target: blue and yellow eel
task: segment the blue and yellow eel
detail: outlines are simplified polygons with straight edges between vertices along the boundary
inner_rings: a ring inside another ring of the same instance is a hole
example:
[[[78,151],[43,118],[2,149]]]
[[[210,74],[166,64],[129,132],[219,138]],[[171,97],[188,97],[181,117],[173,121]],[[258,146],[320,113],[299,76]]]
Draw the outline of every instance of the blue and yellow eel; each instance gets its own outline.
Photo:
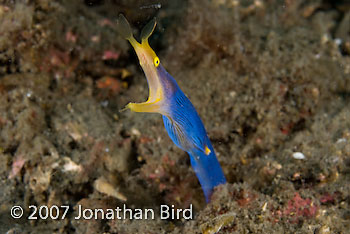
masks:
[[[147,79],[149,88],[149,96],[147,101],[142,103],[128,103],[124,109],[129,109],[135,112],[141,112],[160,113],[163,117],[164,124],[169,136],[176,146],[187,152],[190,157],[191,164],[202,187],[207,204],[209,202],[215,186],[226,183],[226,179],[221,168],[203,124],[193,105],[180,88],[174,78],[165,70],[156,54],[150,46],[148,40],[156,26],[156,22],[155,18],[148,23],[141,31],[141,44],[133,36],[132,31],[128,22],[124,16],[120,14],[118,20],[117,31],[126,39],[130,42],[134,49]]]

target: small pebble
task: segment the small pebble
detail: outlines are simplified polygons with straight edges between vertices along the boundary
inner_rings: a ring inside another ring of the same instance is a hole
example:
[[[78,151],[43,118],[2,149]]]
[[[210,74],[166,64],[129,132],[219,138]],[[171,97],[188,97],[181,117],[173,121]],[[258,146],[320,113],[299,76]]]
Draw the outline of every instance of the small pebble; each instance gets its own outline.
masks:
[[[127,199],[125,195],[121,193],[116,189],[115,190],[115,185],[113,185],[108,182],[102,177],[96,180],[95,179],[94,185],[95,189],[101,193],[103,193],[109,196],[115,197],[116,198],[124,202],[128,200]]]
[[[335,38],[337,39],[334,39],[335,44],[339,46],[340,44],[341,46],[342,41],[343,40],[339,38]]]
[[[65,157],[63,158],[66,163],[63,166],[63,172],[78,172],[82,171],[82,166],[77,164],[69,158],[67,157]]]
[[[337,144],[341,143],[346,142],[346,138],[341,138],[336,141]]]
[[[132,128],[131,131],[132,135],[139,136],[141,135],[140,131],[138,129]]]
[[[32,91],[28,91],[26,94],[27,97],[30,98],[32,97],[33,93]]]
[[[101,106],[106,107],[107,107],[109,103],[107,99],[106,101],[104,101],[100,102]]]
[[[305,155],[303,153],[299,152],[294,152],[292,155],[294,159],[296,159],[300,160],[305,159]]]

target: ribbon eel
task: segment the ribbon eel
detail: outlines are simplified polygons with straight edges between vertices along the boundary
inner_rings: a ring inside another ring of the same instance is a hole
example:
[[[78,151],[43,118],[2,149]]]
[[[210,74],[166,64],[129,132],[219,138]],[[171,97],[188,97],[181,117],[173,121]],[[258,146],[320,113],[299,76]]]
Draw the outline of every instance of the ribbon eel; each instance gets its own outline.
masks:
[[[123,15],[119,15],[117,28],[119,33],[130,42],[134,49],[147,79],[149,88],[149,96],[147,101],[142,103],[128,103],[124,109],[129,109],[135,112],[143,112],[160,113],[163,117],[164,124],[169,136],[175,144],[177,146],[188,153],[190,157],[191,164],[202,187],[207,203],[210,202],[211,195],[215,186],[226,183],[226,180],[203,124],[193,105],[180,88],[174,78],[165,70],[156,54],[150,46],[148,40],[156,26],[156,20],[152,19],[141,31],[141,44],[134,38],[129,23]]]

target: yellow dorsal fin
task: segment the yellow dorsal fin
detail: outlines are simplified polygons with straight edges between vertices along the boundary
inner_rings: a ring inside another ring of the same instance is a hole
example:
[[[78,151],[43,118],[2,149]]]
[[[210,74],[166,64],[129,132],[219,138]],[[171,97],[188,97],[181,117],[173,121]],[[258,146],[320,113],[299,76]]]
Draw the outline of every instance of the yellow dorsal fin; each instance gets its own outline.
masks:
[[[208,155],[212,152],[211,151],[208,147],[209,146],[205,146],[205,154]]]

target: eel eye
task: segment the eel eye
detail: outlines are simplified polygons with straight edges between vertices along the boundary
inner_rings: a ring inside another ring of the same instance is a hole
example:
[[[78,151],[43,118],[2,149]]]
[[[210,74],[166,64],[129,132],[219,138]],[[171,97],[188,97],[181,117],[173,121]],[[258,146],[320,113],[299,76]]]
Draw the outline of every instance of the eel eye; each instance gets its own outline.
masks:
[[[158,67],[160,63],[160,61],[158,57],[155,57],[153,62],[154,62],[155,67]]]

